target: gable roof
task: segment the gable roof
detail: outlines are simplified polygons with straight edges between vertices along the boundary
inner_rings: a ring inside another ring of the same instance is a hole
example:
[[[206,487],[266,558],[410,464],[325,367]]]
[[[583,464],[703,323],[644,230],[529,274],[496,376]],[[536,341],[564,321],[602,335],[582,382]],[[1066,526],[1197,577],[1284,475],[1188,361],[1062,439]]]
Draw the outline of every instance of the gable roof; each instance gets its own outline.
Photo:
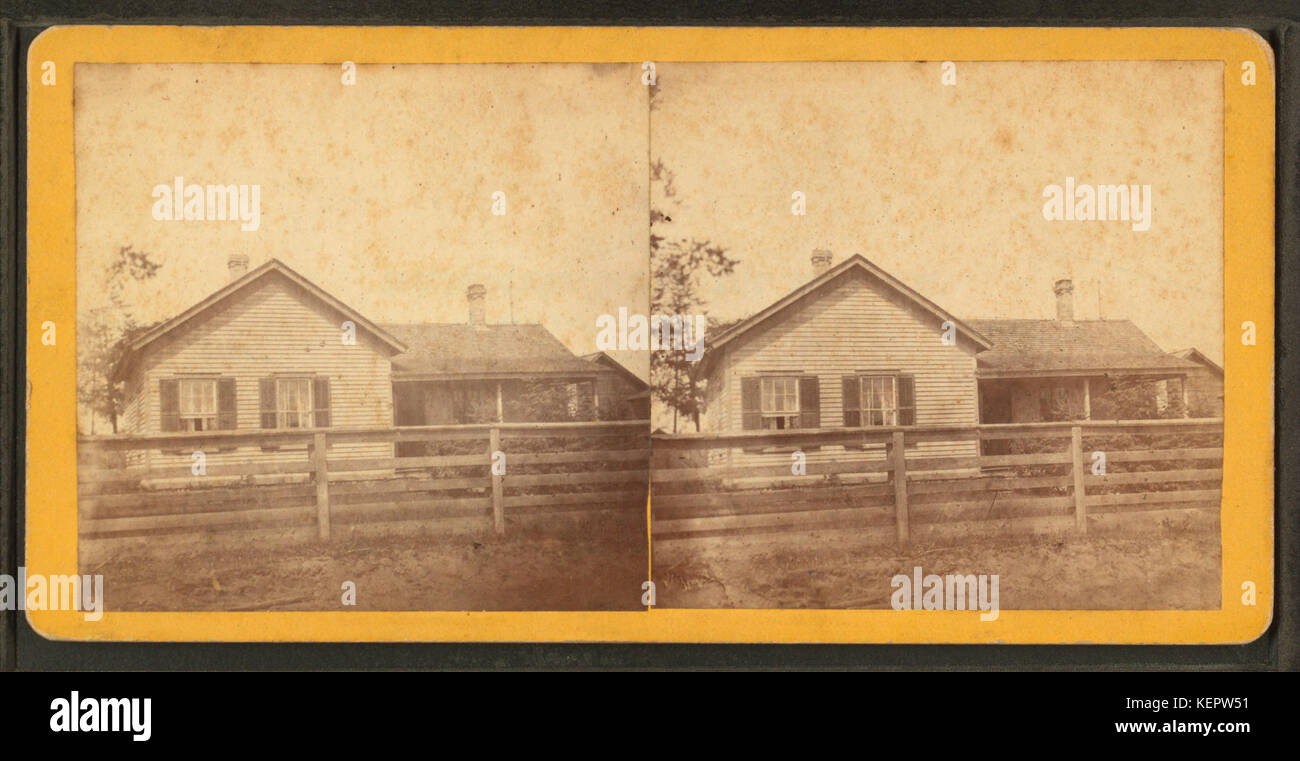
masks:
[[[1189,361],[1196,362],[1221,375],[1225,374],[1223,368],[1193,346],[1179,351],[1171,352],[1172,355]]]
[[[273,258],[265,263],[230,282],[190,308],[171,318],[154,325],[130,342],[114,373],[115,378],[123,378],[131,362],[139,352],[155,341],[189,323],[218,305],[226,302],[240,292],[273,273],[281,275],[319,301],[342,314],[361,328],[374,336],[395,354],[405,351],[407,347],[399,340],[354,310],[277,259]]]
[[[577,357],[541,324],[504,324],[476,327],[467,323],[416,323],[412,324],[383,324],[383,329],[396,336],[409,347],[407,352],[392,359],[394,380],[403,380],[478,377],[516,377],[545,375],[568,377],[589,377],[609,371]]]
[[[710,351],[715,351],[729,342],[789,307],[804,297],[818,290],[844,273],[855,269],[864,271],[940,320],[952,322],[957,330],[983,349],[988,349],[993,345],[986,336],[966,322],[960,320],[872,263],[860,254],[855,254],[839,264],[832,267],[754,315],[737,323],[706,339],[706,344]]]
[[[602,350],[592,353],[580,356],[585,361],[596,363],[609,368],[634,384],[638,389],[645,390],[649,388],[649,384],[621,363]]]
[[[1184,372],[1195,365],[1186,360],[1166,353],[1133,323],[1127,320],[1101,320],[1065,322],[1054,319],[1000,319],[996,320],[971,320],[973,325],[992,340],[994,348],[976,355],[979,377],[1042,376],[1121,372],[1154,374]]]

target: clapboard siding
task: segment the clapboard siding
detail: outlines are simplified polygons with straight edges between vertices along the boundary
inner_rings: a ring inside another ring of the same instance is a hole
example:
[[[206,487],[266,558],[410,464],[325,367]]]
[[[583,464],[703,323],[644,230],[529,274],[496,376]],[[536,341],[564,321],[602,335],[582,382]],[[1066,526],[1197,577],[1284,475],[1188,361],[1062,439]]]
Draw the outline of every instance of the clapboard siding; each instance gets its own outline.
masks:
[[[703,428],[710,432],[743,431],[740,385],[742,378],[778,372],[816,374],[820,380],[820,426],[826,428],[843,427],[842,376],[868,371],[897,371],[915,376],[916,425],[974,424],[978,422],[975,346],[959,334],[955,345],[943,345],[941,322],[863,271],[850,270],[733,341],[710,378],[706,391],[707,409]],[[790,463],[789,452],[762,454],[730,450],[727,459],[734,465]],[[849,453],[841,448],[828,447],[806,454],[810,462],[862,457],[883,458],[883,447]],[[917,451],[939,455],[976,455],[974,442],[920,443]]]
[[[130,432],[161,432],[160,379],[210,374],[236,378],[237,430],[260,429],[259,379],[274,374],[324,375],[330,378],[331,426],[337,428],[393,425],[391,363],[381,344],[359,329],[354,346],[343,344],[341,324],[347,318],[313,298],[283,276],[274,273],[150,346],[132,379],[138,385],[143,430]],[[208,464],[255,459],[260,462],[305,459],[304,447],[270,451],[247,447],[231,452],[206,453]],[[392,457],[391,444],[333,445],[330,457]],[[154,452],[150,452],[149,465],[189,464],[189,456]]]
[[[121,432],[128,434],[141,434],[146,432],[146,412],[144,396],[141,392],[141,377],[137,374],[127,379],[124,385],[124,397],[126,401],[121,422]],[[127,464],[131,466],[141,466],[147,463],[147,454],[141,451],[132,451],[127,454]]]
[[[1224,392],[1224,376],[1209,368],[1202,367],[1189,373],[1185,381],[1188,385],[1188,403],[1192,417],[1219,417],[1223,416]]]

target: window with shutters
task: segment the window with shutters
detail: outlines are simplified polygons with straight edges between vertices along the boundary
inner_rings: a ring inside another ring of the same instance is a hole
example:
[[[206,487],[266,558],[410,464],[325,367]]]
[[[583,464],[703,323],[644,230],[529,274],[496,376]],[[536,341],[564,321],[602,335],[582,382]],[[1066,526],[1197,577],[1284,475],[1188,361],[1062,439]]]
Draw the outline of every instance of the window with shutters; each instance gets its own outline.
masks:
[[[313,402],[313,385],[312,378],[276,378],[276,428],[313,428],[314,407]]]
[[[843,389],[844,423],[845,427],[860,427],[914,425],[916,418],[913,376],[899,373],[872,373],[845,377]]]
[[[237,426],[237,381],[231,377],[209,376],[205,377],[160,378],[158,384],[159,395],[160,431],[165,432],[197,432],[215,430],[234,430]]]
[[[183,379],[178,381],[178,394],[180,431],[202,431],[213,430],[218,427],[217,383],[215,379]]]
[[[898,425],[898,403],[896,378],[891,375],[872,375],[870,376],[860,376],[862,421],[864,426],[891,426]]]
[[[740,379],[742,423],[743,430],[814,429],[820,427],[820,379],[813,374],[785,375],[769,375],[744,377]]]
[[[781,430],[800,427],[800,410],[799,377],[764,377],[760,379],[762,428]]]
[[[264,429],[307,428],[327,428],[332,426],[330,380],[327,376],[274,375],[260,379],[259,386],[260,427]]]

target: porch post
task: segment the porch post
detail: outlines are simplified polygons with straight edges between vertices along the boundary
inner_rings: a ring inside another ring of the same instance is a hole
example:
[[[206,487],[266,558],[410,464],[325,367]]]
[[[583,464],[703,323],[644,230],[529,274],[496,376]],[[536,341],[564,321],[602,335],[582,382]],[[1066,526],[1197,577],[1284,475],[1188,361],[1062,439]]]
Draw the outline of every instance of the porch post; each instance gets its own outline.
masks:
[[[1084,419],[1089,421],[1091,418],[1090,401],[1090,377],[1085,376],[1083,379],[1083,397]]]
[[[1190,413],[1188,387],[1187,381],[1189,376],[1184,375],[1180,377],[1180,385],[1182,394],[1183,410],[1183,418],[1190,418]]]
[[[496,385],[497,422],[504,422],[503,413],[503,403],[502,386],[499,380]]]

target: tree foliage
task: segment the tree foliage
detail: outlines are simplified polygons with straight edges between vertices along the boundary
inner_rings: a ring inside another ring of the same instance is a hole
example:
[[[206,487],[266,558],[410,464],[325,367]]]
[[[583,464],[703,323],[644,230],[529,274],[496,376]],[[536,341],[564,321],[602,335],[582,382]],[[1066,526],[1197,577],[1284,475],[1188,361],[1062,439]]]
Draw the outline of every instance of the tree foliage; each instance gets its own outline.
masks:
[[[123,383],[113,381],[114,371],[131,341],[148,327],[139,323],[129,292],[131,284],[138,284],[154,278],[161,267],[148,252],[138,251],[128,245],[120,247],[104,270],[104,286],[110,305],[89,310],[79,318],[77,341],[77,389],[79,405],[86,411],[91,434],[95,432],[95,421],[100,418],[109,419],[114,433],[118,430],[117,419],[123,412],[124,394]]]
[[[671,235],[672,210],[680,205],[672,173],[660,159],[651,165],[651,181],[659,184],[663,206],[650,208],[651,289],[651,314],[667,316],[703,314],[707,304],[701,293],[701,283],[704,277],[718,278],[731,274],[739,260],[727,256],[727,249],[709,240]],[[682,350],[660,350],[651,353],[651,383],[655,397],[679,415],[694,422],[698,431],[705,381],[697,376],[698,362],[692,362]]]

